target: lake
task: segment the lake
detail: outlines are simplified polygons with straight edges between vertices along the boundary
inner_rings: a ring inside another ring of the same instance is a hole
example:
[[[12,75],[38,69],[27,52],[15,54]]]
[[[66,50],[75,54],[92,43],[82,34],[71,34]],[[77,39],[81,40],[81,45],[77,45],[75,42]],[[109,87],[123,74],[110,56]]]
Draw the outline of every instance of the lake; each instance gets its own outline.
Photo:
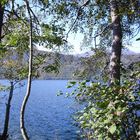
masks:
[[[26,109],[25,119],[26,125],[25,123],[30,139],[31,140],[76,140],[80,139],[78,135],[78,129],[74,124],[74,122],[71,116],[79,109],[80,105],[72,98],[66,98],[64,95],[60,96],[56,96],[58,91],[61,90],[65,93],[69,90],[66,87],[68,81],[64,80],[34,80],[32,83],[32,89],[30,98]],[[22,137],[20,132],[19,121],[19,116],[21,104],[26,91],[26,86],[23,87],[17,88],[16,88],[14,92],[14,95],[12,100],[11,113],[10,119],[9,136],[9,140],[22,140]],[[2,96],[6,93],[1,92],[0,95],[0,134],[2,131],[3,123],[4,119],[5,105],[5,99],[7,98]],[[5,82],[3,83],[7,84],[6,81],[0,81],[1,82]],[[3,100],[2,97],[4,98]]]

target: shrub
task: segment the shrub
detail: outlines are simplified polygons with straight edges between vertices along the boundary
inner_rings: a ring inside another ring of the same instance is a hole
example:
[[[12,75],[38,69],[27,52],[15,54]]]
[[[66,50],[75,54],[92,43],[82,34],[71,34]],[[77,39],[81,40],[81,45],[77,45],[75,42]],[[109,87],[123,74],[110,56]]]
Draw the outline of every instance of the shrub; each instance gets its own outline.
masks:
[[[138,139],[138,125],[140,121],[138,117],[137,112],[140,108],[140,90],[137,84],[137,80],[135,79],[136,77],[135,78],[123,81],[122,81],[121,85],[112,85],[101,83],[94,82],[90,82],[90,83],[86,81],[79,82],[79,86],[77,87],[75,91],[77,100],[80,101],[85,104],[85,105],[84,109],[80,111],[76,114],[75,118],[79,125],[82,131],[82,136],[89,139],[97,139],[101,140],[105,139],[109,140],[128,139]],[[68,87],[72,87],[75,83],[74,82]]]

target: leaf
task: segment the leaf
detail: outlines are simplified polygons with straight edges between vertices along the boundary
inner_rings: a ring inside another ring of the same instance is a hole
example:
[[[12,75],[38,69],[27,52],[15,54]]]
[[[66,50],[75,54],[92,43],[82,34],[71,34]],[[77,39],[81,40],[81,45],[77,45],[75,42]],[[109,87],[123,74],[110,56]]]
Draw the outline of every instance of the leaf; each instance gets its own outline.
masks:
[[[111,134],[115,134],[114,133],[116,130],[116,125],[114,124],[110,126],[109,131]]]
[[[110,119],[106,119],[105,121],[104,119],[104,124],[106,124],[110,123],[111,120]]]
[[[64,95],[63,94],[63,92],[61,91],[59,91],[56,96]]]
[[[103,140],[103,135],[101,134],[98,136],[98,140]]]
[[[140,41],[140,38],[137,38],[136,41]]]
[[[67,88],[72,88],[72,85],[67,85],[66,89]]]
[[[76,83],[76,81],[70,81],[71,86],[72,85],[75,85]]]

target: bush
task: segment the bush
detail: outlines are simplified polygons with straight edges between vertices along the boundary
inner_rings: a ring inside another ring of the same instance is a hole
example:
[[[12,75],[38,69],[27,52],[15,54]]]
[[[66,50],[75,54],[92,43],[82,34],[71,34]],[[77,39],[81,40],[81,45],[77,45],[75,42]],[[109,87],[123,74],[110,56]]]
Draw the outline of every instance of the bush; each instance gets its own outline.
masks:
[[[138,125],[140,121],[138,117],[137,112],[140,108],[140,90],[137,84],[137,80],[133,79],[129,80],[122,81],[121,85],[112,85],[100,83],[92,82],[90,84],[85,81],[79,82],[79,85],[75,93],[76,93],[76,98],[77,100],[82,102],[85,104],[85,108],[81,111],[76,114],[75,118],[79,125],[82,131],[82,136],[89,139],[98,139],[100,140],[105,139],[109,140],[128,139],[138,139]]]

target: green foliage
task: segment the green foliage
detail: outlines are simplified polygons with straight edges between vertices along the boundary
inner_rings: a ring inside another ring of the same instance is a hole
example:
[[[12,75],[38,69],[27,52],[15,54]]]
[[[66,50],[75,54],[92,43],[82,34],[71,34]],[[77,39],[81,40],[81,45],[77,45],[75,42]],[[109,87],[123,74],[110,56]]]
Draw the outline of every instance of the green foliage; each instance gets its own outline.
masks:
[[[99,78],[103,80],[108,78],[107,72],[108,73],[109,57],[107,52],[105,48],[100,48],[99,46],[99,48],[92,50],[93,55],[89,57],[84,58],[80,58],[81,62],[82,65],[80,69],[76,70],[77,71],[73,74],[79,77],[79,78],[86,79],[84,78],[89,79],[94,79],[95,81],[96,77],[98,80]]]
[[[87,41],[84,40],[84,45],[83,43],[82,47],[91,47],[91,43],[96,35],[101,34],[98,36],[98,40],[96,45],[110,47],[112,38],[110,29],[109,25],[111,24],[110,14],[110,10],[109,5],[110,7],[110,1],[108,0],[91,0],[79,1],[81,0],[73,1],[69,0],[65,1],[61,0],[55,1],[57,0],[53,0],[49,3],[47,12],[51,14],[52,14],[52,21],[54,21],[54,23],[58,23],[58,21],[64,25],[65,29],[66,29],[71,26],[71,31],[75,32],[79,32],[83,33]],[[118,7],[118,12],[121,18],[122,29],[123,33],[123,39],[128,39],[126,38],[135,35],[136,31],[139,27],[139,0],[131,1],[133,0],[118,0],[120,1],[116,1],[119,8]],[[134,26],[136,27],[134,30]]]
[[[53,72],[57,74],[59,73],[60,62],[59,59],[59,54],[56,54],[56,57],[53,59],[55,59],[53,63],[49,64],[48,65],[43,67],[43,69],[46,71],[44,72],[51,73]]]
[[[71,88],[76,85],[77,82],[75,81],[70,81],[67,86],[67,88]]]
[[[0,85],[0,91],[4,91],[7,90],[7,86],[5,86],[1,84]]]
[[[44,68],[45,71],[49,73],[54,71],[56,73],[58,73],[57,65],[56,67],[53,63],[52,65],[49,65]]]
[[[1,4],[3,5],[7,3],[9,1],[7,0],[1,0]]]
[[[65,31],[64,28],[62,28],[59,26],[53,24],[49,24],[43,23],[41,26],[41,35],[36,35],[35,38],[36,42],[40,44],[41,45],[42,45],[51,50],[56,51],[60,51],[59,49],[64,45],[67,43],[64,39],[64,37],[63,32]]]
[[[135,78],[128,79],[122,82],[120,86],[111,84],[106,84],[94,82],[90,82],[90,83],[86,81],[79,82],[79,85],[75,92],[77,100],[83,102],[85,105],[85,107],[82,111],[78,112],[75,118],[79,125],[79,126],[84,134],[84,137],[88,137],[88,139],[99,139],[103,140],[105,139],[109,140],[116,139],[138,139],[138,129],[139,119],[136,114],[137,110],[139,109],[136,107],[140,105],[136,104],[140,101],[139,96],[140,98],[140,88],[139,90],[136,83],[136,79],[139,79],[140,75],[140,73],[135,74],[134,72],[133,74]],[[77,83],[73,82],[69,87],[71,87]]]
[[[28,66],[26,62],[24,61],[24,57],[19,55],[18,53],[19,52],[11,48],[9,48],[9,49],[4,52],[6,53],[3,53],[2,58],[0,60],[0,77],[5,78],[3,79],[14,80],[22,80],[26,78],[28,74]]]
[[[28,48],[29,40],[29,18],[26,13],[26,7],[24,3],[20,3],[19,5],[15,6],[16,5],[16,1],[8,1],[9,5],[5,5],[5,11],[6,9],[5,16],[5,22],[3,28],[4,36],[2,40],[2,42],[0,46],[1,50],[0,51],[0,57],[3,58],[4,53],[6,50],[10,51],[8,50],[14,51],[18,53],[19,57],[22,57],[23,61],[27,61],[29,46]],[[34,0],[31,2],[37,2],[37,4],[40,8],[38,8],[38,11],[40,11],[39,15],[36,15],[33,8],[30,7],[32,11],[33,21],[33,44],[41,45],[41,46],[45,44],[47,48],[54,49],[58,48],[66,43],[63,38],[63,36],[64,28],[60,27],[59,25],[51,24],[49,23],[49,19],[47,22],[45,19],[41,20],[42,16],[43,16],[40,10],[45,6],[46,8],[49,1],[47,0]],[[4,59],[8,59],[5,61],[9,62],[8,64],[4,65],[1,69],[5,70],[3,75],[5,75],[4,77],[9,79],[11,76],[12,80],[15,76],[16,79],[20,78],[21,79],[27,77],[27,69],[28,71],[27,63],[21,68],[22,65],[19,65],[17,58],[12,59],[10,63],[9,58],[5,58],[0,60],[4,62]],[[37,70],[39,67],[39,65],[43,63],[42,58],[37,58],[37,60],[34,56],[33,65],[33,71],[34,75],[37,75]],[[49,67],[44,68],[46,72],[55,71],[57,74],[59,65],[57,61],[53,64],[48,66]],[[12,57],[14,57],[13,54],[8,54]],[[34,3],[30,3],[30,5],[34,6]],[[7,2],[5,0],[1,2]],[[39,22],[36,21],[38,20]],[[7,71],[7,76],[6,74]],[[13,72],[13,77],[12,75]]]

